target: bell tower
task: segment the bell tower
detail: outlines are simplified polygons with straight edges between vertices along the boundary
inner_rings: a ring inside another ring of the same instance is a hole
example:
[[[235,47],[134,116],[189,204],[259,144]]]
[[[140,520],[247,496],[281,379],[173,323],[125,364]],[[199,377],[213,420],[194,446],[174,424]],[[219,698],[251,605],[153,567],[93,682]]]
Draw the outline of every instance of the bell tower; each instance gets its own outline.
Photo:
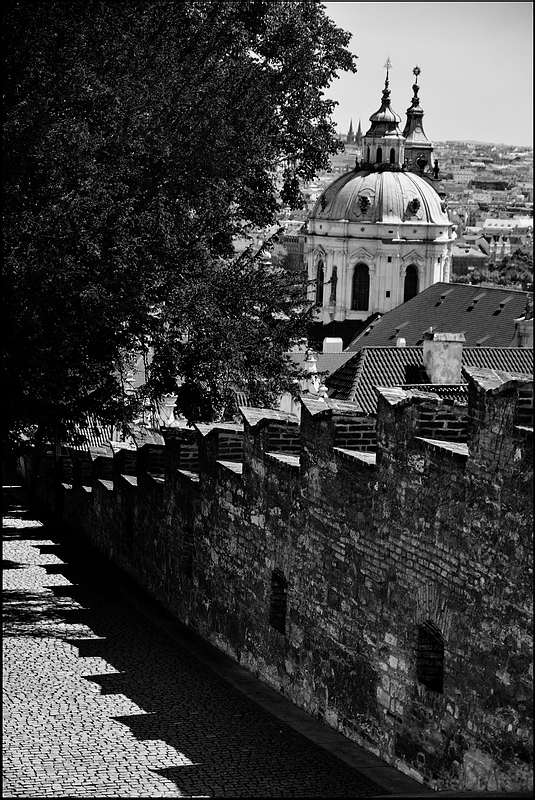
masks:
[[[432,143],[426,136],[423,125],[424,112],[420,105],[418,94],[420,88],[418,84],[418,77],[422,71],[416,65],[413,71],[415,82],[412,87],[413,95],[411,106],[406,110],[407,118],[403,133],[405,140],[405,160],[406,168],[417,174],[430,177],[434,164],[433,152],[434,148]]]

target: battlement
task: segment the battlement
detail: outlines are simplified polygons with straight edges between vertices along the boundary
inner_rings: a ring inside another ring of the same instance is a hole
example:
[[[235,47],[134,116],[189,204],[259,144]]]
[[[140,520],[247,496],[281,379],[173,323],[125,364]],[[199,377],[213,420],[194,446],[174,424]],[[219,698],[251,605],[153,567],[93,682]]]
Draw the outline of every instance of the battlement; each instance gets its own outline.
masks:
[[[478,788],[524,788],[528,779],[532,737],[531,627],[532,623],[532,426],[532,376],[466,369],[467,393],[452,398],[430,388],[378,388],[377,420],[369,419],[356,404],[303,398],[300,424],[294,415],[268,409],[242,408],[243,422],[162,428],[162,439],[131,448],[66,452],[71,478],[63,483],[63,516],[177,616],[298,705],[389,762],[436,788],[471,788],[477,772]],[[43,480],[40,497],[52,503],[51,481]],[[50,459],[41,465],[45,477],[52,464]]]

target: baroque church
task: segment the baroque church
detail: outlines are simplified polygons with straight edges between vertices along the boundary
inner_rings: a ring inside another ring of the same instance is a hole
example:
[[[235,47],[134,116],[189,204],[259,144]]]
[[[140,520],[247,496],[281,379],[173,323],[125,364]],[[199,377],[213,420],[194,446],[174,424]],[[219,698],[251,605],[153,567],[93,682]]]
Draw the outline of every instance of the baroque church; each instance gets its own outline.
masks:
[[[321,195],[308,218],[305,230],[305,251],[310,289],[309,299],[320,305],[317,321],[340,330],[346,325],[353,328],[373,315],[385,314],[438,281],[450,282],[451,245],[455,238],[455,227],[449,219],[444,201],[438,194],[439,166],[433,155],[433,145],[424,132],[423,121],[424,113],[420,105],[418,78],[421,70],[415,66],[412,102],[406,113],[406,125],[400,130],[401,119],[391,107],[389,80],[390,61],[387,60],[385,84],[380,107],[370,118],[370,127],[362,137],[354,169],[338,177]]]

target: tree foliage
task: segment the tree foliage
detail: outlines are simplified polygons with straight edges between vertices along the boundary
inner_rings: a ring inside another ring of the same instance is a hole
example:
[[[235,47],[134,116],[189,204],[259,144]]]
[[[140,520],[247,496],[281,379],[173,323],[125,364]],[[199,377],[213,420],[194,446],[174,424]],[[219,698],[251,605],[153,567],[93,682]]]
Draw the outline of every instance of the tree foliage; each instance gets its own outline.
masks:
[[[511,255],[505,257],[498,262],[488,261],[483,269],[475,270],[466,276],[458,276],[455,280],[461,283],[469,283],[477,285],[484,283],[503,287],[520,288],[533,292],[533,255],[532,248],[518,247]]]
[[[54,431],[96,412],[102,419],[127,422],[136,410],[122,389],[131,354],[155,349],[146,391],[156,393],[172,386],[177,375],[184,377],[183,409],[190,419],[211,417],[223,401],[221,388],[237,382],[267,400],[290,380],[283,352],[302,336],[311,312],[295,295],[295,277],[282,270],[267,270],[257,258],[234,258],[233,237],[275,222],[280,202],[299,207],[299,179],[310,179],[339,147],[330,117],[334,104],[323,93],[339,70],[356,70],[347,46],[350,35],[335,27],[316,0],[128,0],[21,2],[9,0],[4,5],[4,213],[5,427],[9,433],[35,423]],[[285,182],[277,196],[277,170]]]

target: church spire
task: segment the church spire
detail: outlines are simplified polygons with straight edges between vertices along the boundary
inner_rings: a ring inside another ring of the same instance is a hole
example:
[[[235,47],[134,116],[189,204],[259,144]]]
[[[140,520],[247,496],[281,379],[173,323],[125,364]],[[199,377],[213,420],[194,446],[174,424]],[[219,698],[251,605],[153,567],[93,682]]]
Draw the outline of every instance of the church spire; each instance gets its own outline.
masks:
[[[357,132],[355,137],[355,141],[358,147],[362,147],[362,140],[363,138],[361,126],[361,120],[359,119],[358,127]]]
[[[347,142],[351,144],[354,140],[354,135],[352,122],[352,118],[351,117],[350,124],[347,136]]]
[[[382,93],[381,106],[370,118],[371,125],[363,139],[363,161],[367,164],[386,164],[400,168],[403,162],[403,136],[398,126],[402,119],[391,109],[389,82],[389,73],[392,67],[389,57],[385,63],[386,75],[384,88]]]
[[[418,78],[421,72],[419,66],[415,66],[413,73],[416,82],[412,85],[413,95],[410,106],[407,110],[407,118],[403,133],[405,140],[405,156],[407,164],[412,171],[422,173],[432,167],[433,144],[426,136],[423,126],[424,110],[420,107]]]

